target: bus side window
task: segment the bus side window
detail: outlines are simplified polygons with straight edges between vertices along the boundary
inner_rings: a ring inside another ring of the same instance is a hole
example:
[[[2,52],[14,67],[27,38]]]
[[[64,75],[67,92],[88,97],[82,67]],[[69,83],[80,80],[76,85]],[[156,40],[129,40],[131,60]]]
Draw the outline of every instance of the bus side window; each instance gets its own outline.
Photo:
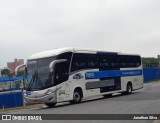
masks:
[[[79,70],[88,69],[96,69],[100,66],[99,65],[96,54],[89,54],[79,53],[75,53],[73,56],[73,58],[71,68],[71,72]]]

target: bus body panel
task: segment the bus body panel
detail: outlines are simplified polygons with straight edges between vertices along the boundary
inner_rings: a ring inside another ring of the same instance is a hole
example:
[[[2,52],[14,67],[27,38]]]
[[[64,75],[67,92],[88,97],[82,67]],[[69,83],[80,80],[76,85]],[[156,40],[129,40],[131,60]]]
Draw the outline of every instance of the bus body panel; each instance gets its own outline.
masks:
[[[121,82],[122,90],[125,91],[126,91],[127,83],[130,82],[132,83],[132,89],[135,90],[143,88],[143,70],[141,75],[131,76],[129,76],[121,77]],[[132,68],[134,71],[135,70],[139,69],[142,70],[142,66],[136,68]],[[121,70],[130,70],[131,68],[125,68],[121,68]]]
[[[70,91],[71,93],[70,86],[70,82],[68,81],[65,82],[59,85],[56,86],[61,88],[58,90],[57,91],[57,102],[61,102],[70,100]]]

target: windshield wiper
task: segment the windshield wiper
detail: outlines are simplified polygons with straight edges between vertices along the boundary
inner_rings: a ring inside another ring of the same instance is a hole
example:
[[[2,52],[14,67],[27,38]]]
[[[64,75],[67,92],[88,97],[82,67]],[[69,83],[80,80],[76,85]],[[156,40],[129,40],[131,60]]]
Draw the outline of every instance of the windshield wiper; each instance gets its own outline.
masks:
[[[35,73],[34,73],[30,82],[27,89],[29,92],[36,78],[36,76],[37,72],[35,70]]]
[[[37,73],[36,80],[35,79],[36,84],[39,83],[40,83],[42,89],[43,87],[43,85],[38,75],[38,71]],[[39,87],[39,89],[40,89],[40,88]]]
[[[27,90],[30,91],[32,88],[33,83],[35,82],[35,84],[41,83],[40,84],[42,89],[43,87],[43,85],[40,79],[39,80],[38,72],[36,70],[30,82]],[[39,88],[33,88],[33,90],[39,90],[41,88],[37,89]]]

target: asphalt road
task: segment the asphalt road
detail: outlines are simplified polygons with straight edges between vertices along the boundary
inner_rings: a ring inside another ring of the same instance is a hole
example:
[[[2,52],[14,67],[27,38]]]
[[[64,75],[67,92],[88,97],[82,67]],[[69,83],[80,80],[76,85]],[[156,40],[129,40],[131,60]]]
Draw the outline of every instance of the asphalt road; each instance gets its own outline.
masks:
[[[49,108],[45,106],[42,107],[38,109],[26,110],[22,110],[14,112],[10,112],[12,113],[25,114],[160,114],[160,83],[149,83],[151,84],[146,84],[143,89],[135,91],[130,95],[124,95],[118,94],[112,95],[114,96],[110,98],[96,97],[95,97],[89,100],[85,100],[81,103],[80,104],[72,105],[68,103],[62,103],[57,105],[53,108]],[[113,123],[117,122],[122,123],[149,123],[156,122],[152,120],[144,120],[138,121],[140,120],[120,121],[105,121],[101,120],[73,121],[68,121],[59,120],[54,122],[63,123],[100,123],[104,123],[108,122]],[[45,123],[45,120],[40,122]],[[52,122],[54,121],[46,121],[48,122]],[[25,121],[23,122],[27,122],[29,121]]]

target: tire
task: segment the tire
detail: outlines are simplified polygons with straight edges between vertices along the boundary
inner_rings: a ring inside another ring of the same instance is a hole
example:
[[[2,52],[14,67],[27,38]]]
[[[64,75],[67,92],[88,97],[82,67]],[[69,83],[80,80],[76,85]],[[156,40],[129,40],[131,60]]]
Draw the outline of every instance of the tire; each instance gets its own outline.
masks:
[[[46,106],[51,107],[53,107],[57,104],[55,103],[45,103]]]
[[[126,95],[131,94],[133,89],[132,88],[132,84],[130,83],[128,83],[126,89],[126,91],[121,93],[124,95]]]
[[[127,94],[131,94],[132,92],[132,84],[130,83],[127,84],[127,88],[126,92]]]
[[[105,98],[109,98],[112,97],[112,94],[107,94],[102,96]]]
[[[81,102],[82,98],[82,91],[80,89],[76,89],[73,94],[73,100],[69,102],[72,104],[76,104]]]

